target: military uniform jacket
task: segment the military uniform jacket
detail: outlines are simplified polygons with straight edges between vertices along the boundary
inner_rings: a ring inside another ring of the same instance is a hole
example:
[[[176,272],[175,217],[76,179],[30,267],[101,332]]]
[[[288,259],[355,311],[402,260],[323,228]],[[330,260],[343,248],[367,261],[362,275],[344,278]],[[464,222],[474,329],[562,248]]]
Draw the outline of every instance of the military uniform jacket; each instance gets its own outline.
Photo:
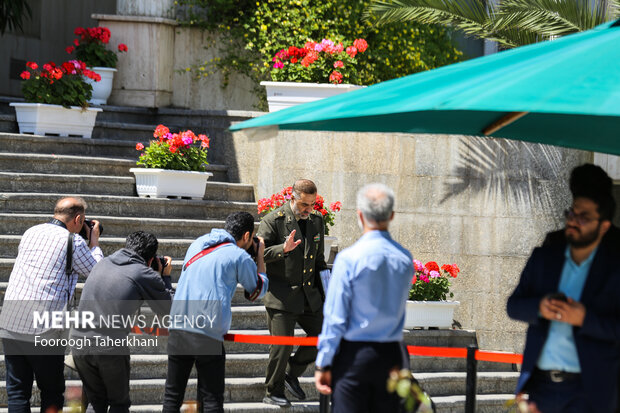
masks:
[[[324,257],[324,222],[321,214],[315,210],[310,214],[306,226],[306,237],[302,239],[302,234],[292,210],[289,201],[286,204],[270,213],[263,218],[260,224],[257,235],[263,237],[265,242],[265,252],[264,256],[269,282],[269,289],[264,298],[264,303],[266,307],[299,314],[304,312],[304,294],[311,309],[315,312],[322,308],[324,295],[319,272],[327,268]],[[285,254],[283,250],[285,240],[293,230],[296,230],[295,239],[303,241],[295,249]]]

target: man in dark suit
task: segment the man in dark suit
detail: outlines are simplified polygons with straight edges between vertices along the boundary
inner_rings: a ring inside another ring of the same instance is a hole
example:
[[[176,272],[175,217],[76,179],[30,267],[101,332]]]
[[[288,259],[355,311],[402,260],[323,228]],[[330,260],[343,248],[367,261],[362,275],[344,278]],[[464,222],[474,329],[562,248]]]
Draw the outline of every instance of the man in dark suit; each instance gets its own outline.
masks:
[[[324,222],[321,214],[313,210],[318,190],[312,181],[303,179],[295,182],[293,186],[293,199],[263,218],[260,224],[257,235],[265,240],[265,251],[264,255],[269,281],[269,289],[263,301],[267,310],[268,325],[271,335],[290,336],[294,335],[295,323],[299,324],[309,336],[316,336],[320,333],[323,319],[322,311],[324,296],[319,273],[327,268],[324,257]],[[314,347],[300,347],[291,358],[292,346],[273,345],[270,349],[269,360],[266,373],[266,394],[262,402],[285,407],[291,405],[284,393],[285,386],[297,399],[303,400],[306,396],[297,379],[305,370],[308,364],[315,360],[318,350]]]
[[[612,189],[613,181],[601,167],[591,164],[584,164],[573,169],[570,176],[569,185],[570,190],[574,199],[576,194],[586,190],[604,193],[612,193]],[[609,229],[602,238],[601,243],[616,251],[620,256],[620,229],[616,225],[612,224]],[[567,244],[567,239],[565,233],[565,229],[554,231],[546,234],[542,247],[556,246],[565,248]],[[618,385],[619,385],[618,392],[619,401],[616,409],[616,413],[620,413],[620,376],[619,374]]]
[[[620,257],[611,242],[602,242],[612,225],[615,203],[611,193],[595,185],[575,188],[573,206],[566,211],[565,243],[555,242],[534,250],[521,276],[520,282],[508,300],[507,308],[509,317],[529,323],[521,375],[517,387],[517,392],[529,393],[530,402],[542,413],[565,412],[613,412],[617,401],[617,382],[620,363]]]

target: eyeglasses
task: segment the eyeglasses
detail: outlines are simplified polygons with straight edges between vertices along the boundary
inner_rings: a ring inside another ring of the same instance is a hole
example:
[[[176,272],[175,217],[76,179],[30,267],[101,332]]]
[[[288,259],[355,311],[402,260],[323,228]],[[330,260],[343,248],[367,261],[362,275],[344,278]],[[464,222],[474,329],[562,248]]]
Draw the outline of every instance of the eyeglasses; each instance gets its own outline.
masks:
[[[567,221],[574,219],[580,226],[584,226],[588,224],[593,221],[600,221],[600,218],[592,218],[588,217],[583,214],[576,214],[572,207],[570,208],[569,208],[564,211],[564,215]]]

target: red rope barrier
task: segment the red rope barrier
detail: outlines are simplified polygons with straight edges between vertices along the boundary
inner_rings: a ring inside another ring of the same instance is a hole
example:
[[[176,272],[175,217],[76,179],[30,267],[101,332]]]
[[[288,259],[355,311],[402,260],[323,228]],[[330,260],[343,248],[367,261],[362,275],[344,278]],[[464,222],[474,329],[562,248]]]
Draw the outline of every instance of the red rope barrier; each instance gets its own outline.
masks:
[[[223,340],[232,342],[271,345],[287,345],[310,346],[317,346],[318,337],[273,336],[269,335],[231,334],[226,334]],[[461,358],[467,358],[467,349],[458,347],[444,347],[414,346],[408,345],[407,349],[410,355],[432,357]],[[523,359],[523,355],[510,353],[476,350],[476,360],[482,361],[517,364],[521,364]],[[131,332],[138,334],[145,334],[157,336],[163,336],[168,335],[167,329],[141,329],[135,326]]]
[[[478,350],[476,352],[476,360],[481,361],[497,362],[501,363],[522,364],[523,358],[522,354],[515,354],[498,352],[494,352]]]

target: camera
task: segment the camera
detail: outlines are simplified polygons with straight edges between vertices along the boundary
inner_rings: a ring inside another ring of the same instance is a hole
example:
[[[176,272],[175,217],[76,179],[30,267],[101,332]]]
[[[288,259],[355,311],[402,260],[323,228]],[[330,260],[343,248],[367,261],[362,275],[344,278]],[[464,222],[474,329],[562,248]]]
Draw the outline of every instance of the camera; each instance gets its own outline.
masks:
[[[160,269],[158,265],[158,260],[161,265],[161,272],[163,272],[163,269],[167,266],[167,262],[165,258],[156,256],[153,260],[151,264],[151,268],[156,272],[160,272]]]
[[[251,246],[247,249],[247,251],[253,260],[256,262],[257,258],[258,251],[260,243],[260,241],[257,236],[254,236],[252,240],[253,241]]]
[[[89,237],[90,231],[87,231],[83,226],[79,234],[84,240],[89,241]],[[95,224],[92,220],[87,220],[87,218],[84,222],[85,226],[86,225],[92,230]],[[100,222],[99,229],[100,236],[102,233],[103,235],[103,226]]]

